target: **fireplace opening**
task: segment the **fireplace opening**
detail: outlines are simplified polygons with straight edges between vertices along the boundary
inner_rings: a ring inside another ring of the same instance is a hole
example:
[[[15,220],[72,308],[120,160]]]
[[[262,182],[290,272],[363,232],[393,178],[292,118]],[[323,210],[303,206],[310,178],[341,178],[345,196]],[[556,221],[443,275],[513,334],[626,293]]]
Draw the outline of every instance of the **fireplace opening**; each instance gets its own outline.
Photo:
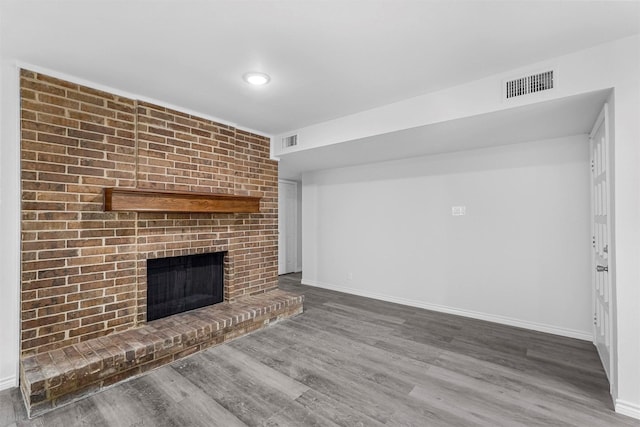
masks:
[[[224,252],[216,252],[214,253],[200,254],[147,260],[147,321],[150,321],[224,301],[223,300],[224,274]]]

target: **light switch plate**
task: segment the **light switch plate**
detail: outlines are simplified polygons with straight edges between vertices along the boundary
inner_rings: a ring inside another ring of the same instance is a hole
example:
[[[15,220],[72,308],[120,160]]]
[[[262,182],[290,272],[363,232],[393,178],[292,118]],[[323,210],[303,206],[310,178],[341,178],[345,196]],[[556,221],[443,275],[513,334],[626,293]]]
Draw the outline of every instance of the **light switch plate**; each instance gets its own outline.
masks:
[[[466,206],[452,206],[452,216],[461,216],[466,215]]]

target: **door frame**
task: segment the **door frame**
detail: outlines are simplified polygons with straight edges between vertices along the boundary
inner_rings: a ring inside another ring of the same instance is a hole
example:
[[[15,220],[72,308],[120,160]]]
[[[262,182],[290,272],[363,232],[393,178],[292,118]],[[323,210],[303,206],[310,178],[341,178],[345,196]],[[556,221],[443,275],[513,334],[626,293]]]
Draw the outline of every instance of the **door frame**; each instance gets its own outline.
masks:
[[[606,202],[607,222],[606,220],[608,247],[608,284],[609,318],[608,331],[610,343],[609,348],[609,365],[605,371],[608,375],[610,386],[610,393],[613,394],[617,377],[615,360],[617,360],[617,342],[616,338],[617,324],[617,315],[615,295],[615,255],[614,228],[613,175],[613,140],[610,132],[611,128],[609,109],[609,104],[605,102],[589,134],[589,146],[591,171],[590,175],[591,189],[591,234],[592,238],[591,263],[592,278],[591,282],[593,322],[593,343],[602,362],[597,345],[597,311],[596,282],[597,278],[595,248],[596,224],[594,218],[595,212],[594,170],[595,169],[592,138],[601,125],[604,126],[605,144],[606,148],[605,155],[605,167],[607,172],[606,187],[607,198]]]
[[[280,184],[293,185],[295,196],[296,194],[295,201],[293,208],[294,212],[293,218],[287,218],[288,221],[292,221],[295,235],[293,241],[293,248],[286,247],[286,238],[282,240],[283,230],[280,229],[280,220],[282,216],[282,213],[280,209],[280,203],[283,199],[284,195],[278,190],[278,270],[278,274],[286,274],[291,272],[286,272],[286,256],[289,250],[292,251],[294,259],[294,272],[298,266],[298,250],[297,246],[298,238],[298,205],[297,201],[298,195],[298,182],[296,181],[282,179],[278,179],[278,186],[280,189]]]

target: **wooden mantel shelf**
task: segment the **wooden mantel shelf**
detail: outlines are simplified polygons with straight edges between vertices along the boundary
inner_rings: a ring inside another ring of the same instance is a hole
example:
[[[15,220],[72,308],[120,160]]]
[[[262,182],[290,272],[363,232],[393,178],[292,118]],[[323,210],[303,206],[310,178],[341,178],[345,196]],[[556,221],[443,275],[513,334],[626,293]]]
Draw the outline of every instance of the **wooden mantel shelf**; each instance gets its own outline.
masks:
[[[162,190],[104,188],[104,211],[162,212],[173,213],[258,213],[260,209],[260,197],[208,193],[186,192]]]

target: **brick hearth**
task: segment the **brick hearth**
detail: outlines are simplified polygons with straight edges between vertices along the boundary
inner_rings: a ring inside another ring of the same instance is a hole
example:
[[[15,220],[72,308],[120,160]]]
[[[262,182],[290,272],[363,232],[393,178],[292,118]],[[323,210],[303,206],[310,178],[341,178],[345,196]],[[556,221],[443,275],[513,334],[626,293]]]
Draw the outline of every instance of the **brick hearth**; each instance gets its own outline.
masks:
[[[21,364],[22,390],[30,418],[34,416],[92,394],[123,380],[131,378],[209,347],[217,345],[272,324],[278,320],[301,313],[303,308],[303,297],[279,290],[275,290],[261,295],[242,298],[233,303],[222,303],[154,321],[142,327],[86,341],[70,346],[22,358]]]
[[[133,363],[121,354],[124,368],[111,368],[104,372],[94,372],[98,343],[131,338],[133,349],[141,335],[160,328],[146,324],[146,259],[225,251],[224,284],[225,305],[215,310],[241,309],[247,297],[264,295],[267,301],[277,295],[277,190],[277,163],[270,159],[269,138],[195,116],[32,72],[21,70],[22,246],[21,324],[22,386],[27,402],[44,409],[82,393],[82,387],[99,388],[109,383],[157,365],[161,360],[170,361],[196,346],[136,355]],[[103,204],[104,188],[178,191],[260,197],[259,213],[175,213],[105,212]],[[196,345],[207,346],[241,332],[228,331],[227,326],[211,323],[212,335]],[[275,317],[294,314],[301,310],[301,306],[286,309]],[[274,316],[252,318],[257,325]],[[89,357],[82,359],[72,356],[78,352]],[[31,370],[36,360],[40,370]],[[71,367],[62,373],[59,366]],[[95,353],[84,352],[89,346]]]

